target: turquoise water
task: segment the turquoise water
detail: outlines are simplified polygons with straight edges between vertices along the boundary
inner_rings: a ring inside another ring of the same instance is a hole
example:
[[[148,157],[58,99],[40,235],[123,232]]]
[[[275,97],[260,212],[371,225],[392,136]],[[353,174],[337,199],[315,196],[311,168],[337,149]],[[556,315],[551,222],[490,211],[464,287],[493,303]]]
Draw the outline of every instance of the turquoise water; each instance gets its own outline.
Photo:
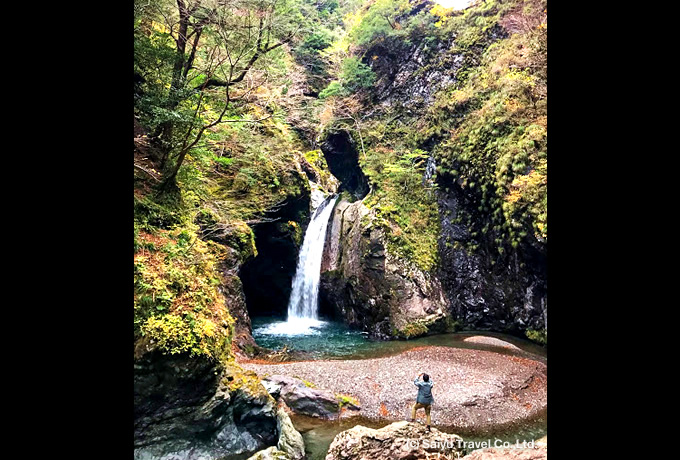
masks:
[[[528,356],[547,363],[547,349],[531,342],[510,335],[480,331],[471,331],[441,334],[409,340],[379,341],[368,340],[366,334],[349,328],[341,323],[329,321],[318,321],[301,329],[278,318],[255,317],[252,321],[254,338],[260,346],[275,349],[284,347],[300,353],[300,359],[365,359],[382,357],[400,353],[415,347],[428,346],[443,346],[491,351],[508,355]],[[300,431],[305,442],[307,460],[323,460],[332,441],[337,434],[358,424],[373,428],[378,428],[388,425],[390,421],[378,421],[359,416],[336,421],[326,421],[298,415],[291,415],[294,426]],[[495,438],[512,443],[539,439],[547,434],[547,410],[532,419],[504,427],[497,427],[491,431],[479,431],[451,430],[444,427],[436,427],[443,431],[454,432],[467,441],[489,441],[493,443]],[[466,342],[465,339],[474,336],[490,337],[501,340],[518,348],[516,349],[494,345]]]
[[[329,321],[320,321],[309,327],[301,334],[287,326],[286,322],[279,318],[255,317],[252,321],[254,340],[261,346],[272,349],[280,349],[285,346],[290,350],[304,353],[304,359],[366,359],[394,355],[415,347],[426,346],[444,346],[492,351],[505,354],[515,355],[529,353],[538,356],[541,361],[547,357],[547,349],[526,340],[504,334],[476,331],[440,334],[409,340],[377,341],[369,340],[366,333],[350,329],[342,323]],[[466,342],[463,340],[473,336],[483,336],[499,339],[518,347],[520,351],[497,346]]]
[[[257,317],[252,319],[253,336],[257,344],[264,347],[274,349],[280,349],[285,346],[290,350],[305,352],[313,359],[341,358],[346,359],[357,353],[361,353],[371,348],[371,342],[365,338],[363,333],[351,330],[342,323],[326,321],[319,321],[305,329],[304,333],[299,333],[296,329],[289,327],[285,321],[275,318]]]

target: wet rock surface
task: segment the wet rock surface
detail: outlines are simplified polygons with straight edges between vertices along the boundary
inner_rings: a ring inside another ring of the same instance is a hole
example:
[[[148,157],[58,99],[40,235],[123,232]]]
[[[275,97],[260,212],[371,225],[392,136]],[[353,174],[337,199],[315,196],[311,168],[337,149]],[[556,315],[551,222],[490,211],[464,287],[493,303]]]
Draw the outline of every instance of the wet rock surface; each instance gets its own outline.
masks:
[[[441,187],[450,187],[449,193],[441,193],[438,200],[442,229],[439,243],[440,265],[437,273],[449,301],[451,315],[465,328],[477,330],[490,330],[510,333],[522,336],[529,329],[547,331],[547,258],[544,245],[536,241],[531,244],[524,244],[502,256],[494,249],[492,242],[479,236],[475,241],[481,248],[472,253],[454,243],[465,244],[473,240],[466,226],[455,222],[456,217],[463,211],[474,214],[476,205],[468,199],[455,184],[443,183]]]
[[[304,458],[305,454],[305,446],[302,436],[295,428],[289,416],[283,408],[279,408],[277,414],[277,427],[279,434],[279,439],[276,448],[278,450],[285,453],[292,460],[300,460]]]
[[[393,356],[375,359],[316,361],[270,364],[242,363],[243,367],[254,371],[261,375],[270,374],[296,376],[314,383],[316,387],[352,396],[359,401],[362,415],[371,419],[395,421],[409,418],[411,407],[418,391],[412,382],[419,372],[427,372],[435,384],[432,392],[434,399],[431,414],[433,426],[468,430],[493,428],[520,422],[541,415],[547,409],[547,364],[533,359],[485,351],[444,347],[421,347]],[[416,418],[423,418],[424,414],[420,410]]]
[[[373,223],[374,214],[359,201],[350,204],[347,200],[339,200],[332,214],[323,255],[319,296],[322,311],[329,311],[350,326],[366,331],[374,338],[383,339],[398,337],[415,337],[432,332],[444,332],[447,326],[447,301],[438,279],[418,269],[407,262],[390,254],[386,247],[384,230]]]
[[[135,361],[135,421],[134,425],[135,459],[153,459],[178,460],[199,458],[206,459],[217,459],[228,455],[251,454],[278,442],[276,404],[259,382],[253,373],[245,372],[236,365],[218,366],[216,362],[179,355],[171,357],[153,354]],[[245,381],[247,384],[233,384]]]
[[[438,203],[442,232],[439,242],[440,264],[435,276],[441,283],[448,306],[447,313],[463,327],[470,330],[491,330],[525,336],[526,330],[547,331],[547,307],[546,246],[541,242],[526,238],[522,245],[499,256],[493,242],[494,236],[472,237],[467,226],[453,222],[461,210],[472,217],[474,222],[482,222],[486,218],[478,213],[479,199],[465,195],[452,178],[438,175],[437,181],[440,190]],[[465,51],[456,47],[456,35],[434,42],[425,39],[424,33],[416,28],[409,33],[408,40],[390,36],[375,41],[366,49],[362,49],[362,62],[370,67],[377,77],[371,90],[372,100],[371,110],[363,118],[383,118],[389,113],[390,119],[418,119],[434,103],[435,95],[441,89],[455,85],[461,71],[476,66],[474,55],[482,52],[481,47]],[[485,30],[484,47],[509,36],[509,32],[498,24]],[[424,142],[422,148],[431,152],[437,143],[445,140],[434,136]],[[472,253],[454,243],[474,242],[481,249]],[[429,3],[418,2],[407,15],[414,15]],[[348,297],[357,297],[350,287],[343,286]],[[369,314],[369,322],[374,323],[374,318]],[[384,327],[374,335],[384,333]],[[362,315],[371,311],[360,311]]]
[[[265,387],[270,394],[278,400],[283,401],[290,410],[298,414],[325,419],[336,419],[339,415],[339,405],[338,400],[333,392],[326,389],[320,389],[311,387],[304,381],[298,378],[286,375],[268,375],[262,379]]]

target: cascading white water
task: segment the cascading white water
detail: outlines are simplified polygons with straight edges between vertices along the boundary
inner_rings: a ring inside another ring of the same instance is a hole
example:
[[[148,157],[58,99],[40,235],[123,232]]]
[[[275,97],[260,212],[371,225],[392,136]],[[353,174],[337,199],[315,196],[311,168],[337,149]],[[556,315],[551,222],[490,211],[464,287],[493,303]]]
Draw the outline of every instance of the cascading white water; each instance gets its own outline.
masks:
[[[289,300],[287,321],[273,324],[262,330],[260,333],[293,335],[315,333],[311,328],[315,326],[320,326],[325,323],[318,320],[318,297],[321,263],[329,217],[333,209],[337,196],[330,196],[323,201],[323,194],[315,188],[312,193],[312,203],[322,200],[314,212],[307,228],[299,255],[296,271],[292,284],[292,292]]]
[[[321,262],[325,239],[326,231],[330,215],[337,197],[333,196],[321,203],[314,213],[305,234],[303,244],[300,252],[288,307],[288,321],[311,320],[318,320],[318,296]]]

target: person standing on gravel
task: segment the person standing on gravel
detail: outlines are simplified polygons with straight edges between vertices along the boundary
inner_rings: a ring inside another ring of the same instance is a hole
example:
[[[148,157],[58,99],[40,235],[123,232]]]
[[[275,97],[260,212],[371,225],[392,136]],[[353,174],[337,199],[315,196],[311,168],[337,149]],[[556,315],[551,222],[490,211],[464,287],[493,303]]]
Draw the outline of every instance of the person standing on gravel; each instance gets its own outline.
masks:
[[[429,431],[431,422],[430,413],[431,406],[434,400],[433,399],[431,391],[434,383],[432,382],[427,374],[421,373],[415,378],[414,383],[418,388],[418,392],[416,402],[412,407],[411,416],[411,422],[415,421],[416,413],[417,409],[422,408],[425,410],[427,428]],[[421,376],[423,380],[420,380]]]

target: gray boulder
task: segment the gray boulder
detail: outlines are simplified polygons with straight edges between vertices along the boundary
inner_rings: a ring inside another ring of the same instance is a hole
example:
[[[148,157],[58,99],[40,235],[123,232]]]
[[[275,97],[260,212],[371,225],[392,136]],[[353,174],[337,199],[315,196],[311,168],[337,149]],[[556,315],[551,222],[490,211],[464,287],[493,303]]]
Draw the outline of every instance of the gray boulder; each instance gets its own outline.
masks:
[[[384,459],[399,460],[433,458],[457,460],[463,454],[462,438],[454,434],[444,433],[434,428],[429,431],[422,424],[402,421],[393,423],[380,429],[373,429],[358,425],[337,435],[331,444],[325,460],[373,460]]]
[[[336,419],[339,414],[339,403],[334,393],[328,390],[318,389],[310,387],[303,381],[299,379],[282,375],[273,375],[262,378],[263,384],[267,390],[272,395],[277,395],[278,400],[282,400],[294,413],[325,419]]]
[[[302,460],[305,456],[305,445],[301,434],[296,430],[291,421],[290,418],[283,408],[279,408],[277,414],[277,426],[279,434],[279,439],[276,448],[280,451],[286,453],[291,460]]]

